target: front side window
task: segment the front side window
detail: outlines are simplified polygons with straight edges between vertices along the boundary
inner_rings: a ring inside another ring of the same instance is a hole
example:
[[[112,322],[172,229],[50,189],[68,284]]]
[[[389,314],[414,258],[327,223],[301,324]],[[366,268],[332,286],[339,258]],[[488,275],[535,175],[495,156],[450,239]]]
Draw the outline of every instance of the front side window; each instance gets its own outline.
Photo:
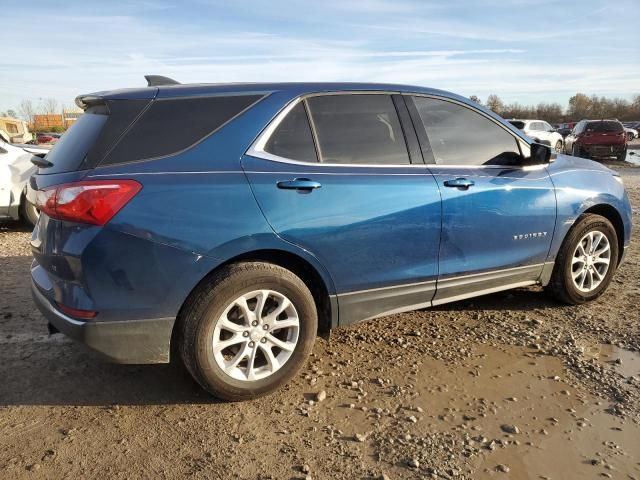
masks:
[[[303,102],[299,102],[286,116],[278,126],[270,137],[265,146],[264,150],[269,153],[282,157],[299,161],[310,162],[317,162],[317,158],[312,133]]]
[[[360,164],[393,165],[410,164],[409,156],[398,116],[391,96],[379,94],[342,94],[311,97],[307,101],[310,116],[316,132],[321,162],[343,164]]]
[[[451,165],[516,165],[520,163],[522,158],[515,138],[503,128],[484,116],[469,108],[447,101],[423,97],[413,97],[419,116],[426,131],[436,164]]]

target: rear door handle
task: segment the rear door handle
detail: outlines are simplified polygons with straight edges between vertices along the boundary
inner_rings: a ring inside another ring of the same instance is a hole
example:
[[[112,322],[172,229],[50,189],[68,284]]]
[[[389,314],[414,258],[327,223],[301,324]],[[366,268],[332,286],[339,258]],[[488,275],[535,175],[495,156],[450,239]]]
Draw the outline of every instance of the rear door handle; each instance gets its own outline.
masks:
[[[279,189],[292,190],[311,191],[315,189],[321,188],[321,184],[319,182],[313,181],[307,178],[297,178],[292,180],[282,181],[277,182],[277,186]]]
[[[463,189],[465,190],[474,185],[476,184],[471,180],[464,178],[456,178],[458,179],[448,180],[444,182],[444,185],[448,187]]]

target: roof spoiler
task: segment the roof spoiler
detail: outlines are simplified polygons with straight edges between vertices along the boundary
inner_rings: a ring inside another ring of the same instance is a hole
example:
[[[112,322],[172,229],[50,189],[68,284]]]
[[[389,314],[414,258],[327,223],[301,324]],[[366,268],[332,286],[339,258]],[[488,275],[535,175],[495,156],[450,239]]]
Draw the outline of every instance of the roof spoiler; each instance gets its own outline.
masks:
[[[147,86],[152,87],[172,85],[178,85],[181,83],[166,76],[154,75],[145,75],[145,79],[147,80]]]
[[[100,95],[90,94],[81,95],[75,98],[75,103],[76,105],[83,110],[85,110],[91,106],[100,105],[104,105],[105,101]]]

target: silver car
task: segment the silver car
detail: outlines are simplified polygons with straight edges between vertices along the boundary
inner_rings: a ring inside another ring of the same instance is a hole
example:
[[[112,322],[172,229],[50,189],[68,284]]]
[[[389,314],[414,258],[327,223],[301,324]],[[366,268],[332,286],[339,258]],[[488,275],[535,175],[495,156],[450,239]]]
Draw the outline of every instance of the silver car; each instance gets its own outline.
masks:
[[[39,213],[35,206],[26,200],[25,192],[29,177],[38,169],[31,161],[34,156],[43,157],[49,150],[45,148],[29,145],[18,145],[10,144],[0,140],[0,218],[17,220],[22,219],[34,225],[38,221]]]

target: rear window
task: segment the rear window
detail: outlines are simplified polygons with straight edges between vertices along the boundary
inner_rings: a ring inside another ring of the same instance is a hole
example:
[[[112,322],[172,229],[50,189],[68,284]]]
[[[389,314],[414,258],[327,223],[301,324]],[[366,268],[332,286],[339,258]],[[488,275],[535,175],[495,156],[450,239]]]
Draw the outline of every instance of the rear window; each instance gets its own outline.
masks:
[[[391,165],[406,164],[410,162],[404,137],[395,107],[390,96],[377,94],[362,94],[360,95],[330,95],[313,97],[308,100],[309,112],[317,133],[321,161],[326,163]]]
[[[590,130],[596,132],[623,132],[623,127],[620,122],[612,121],[595,121],[593,122],[589,122],[586,127],[586,130]]]
[[[263,95],[228,95],[224,96],[155,100],[140,118],[104,159],[100,165],[117,164],[172,155],[190,147],[207,137],[244,110],[262,98]]]
[[[512,125],[518,129],[522,130],[525,126],[525,123],[521,121],[509,121]]]
[[[42,170],[42,173],[51,174],[72,171],[80,169],[88,151],[97,140],[108,118],[104,111],[93,108],[87,110],[70,128],[58,141],[45,158],[54,165]]]

